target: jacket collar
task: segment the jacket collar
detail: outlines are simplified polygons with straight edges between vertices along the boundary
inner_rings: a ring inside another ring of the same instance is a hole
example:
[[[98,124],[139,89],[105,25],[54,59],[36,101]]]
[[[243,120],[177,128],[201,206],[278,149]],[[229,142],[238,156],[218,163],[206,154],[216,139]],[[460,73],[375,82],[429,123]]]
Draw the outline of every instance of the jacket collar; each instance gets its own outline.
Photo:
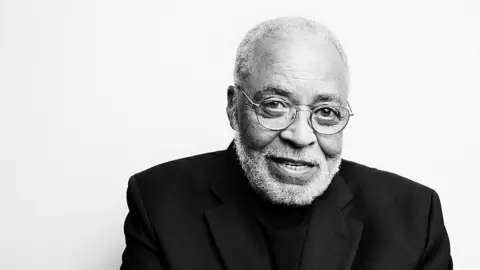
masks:
[[[248,193],[248,182],[237,160],[235,150],[232,143],[225,152],[224,173],[215,177],[211,187],[212,193],[221,201],[220,205],[206,212],[206,218],[215,242],[225,263],[227,269],[231,270],[250,269],[271,269],[270,257],[266,240],[259,224],[244,204],[244,200]],[[353,196],[343,178],[338,173],[324,194],[314,201],[313,208],[300,261],[300,269],[345,270],[350,269],[360,240],[363,227],[362,223],[348,216],[346,208],[353,201]]]

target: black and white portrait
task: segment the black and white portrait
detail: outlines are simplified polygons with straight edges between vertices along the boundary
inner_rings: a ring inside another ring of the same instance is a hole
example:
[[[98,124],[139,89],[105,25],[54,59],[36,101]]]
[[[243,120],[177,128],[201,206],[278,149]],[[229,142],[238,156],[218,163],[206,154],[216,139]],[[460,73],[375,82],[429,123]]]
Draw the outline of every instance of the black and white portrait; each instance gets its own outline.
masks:
[[[405,269],[428,270],[480,269],[475,253],[480,238],[474,235],[480,224],[476,166],[480,149],[478,64],[480,59],[479,5],[474,1],[248,1],[62,1],[4,0],[0,2],[0,147],[2,183],[0,190],[1,220],[0,269],[81,269],[162,270],[179,269],[366,270]]]

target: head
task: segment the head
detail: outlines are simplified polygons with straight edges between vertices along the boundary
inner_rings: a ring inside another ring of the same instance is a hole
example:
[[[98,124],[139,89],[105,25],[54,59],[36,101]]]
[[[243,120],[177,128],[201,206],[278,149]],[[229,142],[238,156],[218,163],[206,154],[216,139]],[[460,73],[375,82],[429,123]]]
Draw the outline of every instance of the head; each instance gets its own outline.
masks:
[[[325,191],[338,171],[341,162],[342,140],[343,131],[330,135],[320,134],[313,129],[309,110],[299,110],[294,121],[288,126],[280,130],[267,129],[259,123],[254,107],[240,90],[242,89],[256,104],[267,98],[280,98],[300,107],[313,108],[321,104],[345,107],[347,103],[349,75],[346,57],[340,45],[329,30],[320,24],[303,18],[285,17],[266,21],[261,23],[247,33],[237,51],[234,74],[235,86],[228,86],[227,95],[228,99],[227,112],[230,124],[235,131],[235,144],[238,158],[252,187],[260,194],[275,203],[291,205],[308,205]]]

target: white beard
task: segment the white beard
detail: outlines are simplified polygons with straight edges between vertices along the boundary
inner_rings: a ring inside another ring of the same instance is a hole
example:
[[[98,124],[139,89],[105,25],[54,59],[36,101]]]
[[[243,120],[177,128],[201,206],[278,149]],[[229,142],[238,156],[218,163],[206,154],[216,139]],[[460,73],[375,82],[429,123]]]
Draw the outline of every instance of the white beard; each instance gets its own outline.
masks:
[[[319,172],[312,181],[304,185],[299,185],[284,183],[278,180],[269,170],[267,163],[266,155],[279,154],[279,150],[265,148],[257,151],[251,150],[244,145],[242,137],[238,130],[238,125],[235,118],[233,125],[235,130],[235,139],[234,141],[237,155],[241,164],[242,168],[252,187],[274,203],[278,204],[303,206],[304,205],[309,205],[327,189],[336,173],[339,171],[341,160],[340,156],[336,157],[333,164],[332,170],[329,169],[325,159],[312,154],[302,155],[300,159],[309,160],[315,160],[320,168]],[[289,151],[281,151],[283,157]],[[291,156],[297,156],[292,153]]]

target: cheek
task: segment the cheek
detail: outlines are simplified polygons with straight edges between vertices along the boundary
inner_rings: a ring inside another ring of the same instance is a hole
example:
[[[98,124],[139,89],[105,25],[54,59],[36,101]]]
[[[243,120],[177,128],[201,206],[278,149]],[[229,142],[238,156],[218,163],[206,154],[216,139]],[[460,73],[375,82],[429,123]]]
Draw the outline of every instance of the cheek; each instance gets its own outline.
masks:
[[[342,141],[343,135],[341,131],[340,133],[332,135],[327,136],[323,135],[319,135],[318,138],[318,142],[322,150],[327,158],[333,158],[337,157],[341,154],[342,148]]]
[[[243,143],[250,149],[255,150],[259,150],[263,148],[267,145],[274,140],[278,132],[265,129],[258,122],[255,113],[246,112],[244,111],[238,115],[239,132],[242,137]]]

